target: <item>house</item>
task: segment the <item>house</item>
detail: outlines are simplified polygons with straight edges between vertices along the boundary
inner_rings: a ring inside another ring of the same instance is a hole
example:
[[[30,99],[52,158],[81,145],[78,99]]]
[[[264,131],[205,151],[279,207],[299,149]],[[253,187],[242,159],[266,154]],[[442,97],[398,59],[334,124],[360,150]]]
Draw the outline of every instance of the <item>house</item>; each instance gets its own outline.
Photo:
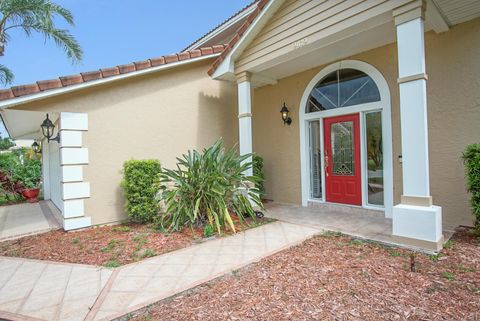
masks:
[[[223,137],[228,146],[238,142],[241,153],[255,152],[265,159],[267,198],[276,202],[321,207],[331,203],[343,208],[374,211],[393,221],[392,235],[399,243],[439,250],[443,240],[442,231],[473,223],[466,189],[461,154],[466,145],[478,141],[480,118],[480,2],[475,0],[351,0],[347,1],[293,0],[261,0],[253,3],[180,53],[4,90],[0,92],[1,115],[12,138],[42,139],[39,127],[47,113],[56,125],[61,140],[43,144],[45,195],[61,210],[65,230],[125,220],[120,182],[122,163],[131,158],[158,158],[166,168],[173,166],[177,156],[189,149],[200,149]]]

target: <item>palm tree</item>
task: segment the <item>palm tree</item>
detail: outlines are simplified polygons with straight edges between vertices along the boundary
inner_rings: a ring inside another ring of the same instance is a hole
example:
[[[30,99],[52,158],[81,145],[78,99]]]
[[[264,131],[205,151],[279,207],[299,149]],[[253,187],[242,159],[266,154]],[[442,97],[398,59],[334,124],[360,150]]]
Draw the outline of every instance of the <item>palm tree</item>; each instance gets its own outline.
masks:
[[[5,47],[9,40],[9,31],[16,28],[22,29],[28,37],[35,33],[40,33],[47,39],[53,39],[57,46],[63,49],[70,60],[74,63],[81,61],[83,52],[79,44],[74,37],[70,34],[68,30],[56,28],[54,19],[58,17],[63,18],[69,25],[74,26],[74,19],[72,13],[68,10],[50,0],[0,0],[0,56],[3,56]],[[6,67],[0,64],[0,81],[5,84],[11,83],[13,79],[13,73]]]

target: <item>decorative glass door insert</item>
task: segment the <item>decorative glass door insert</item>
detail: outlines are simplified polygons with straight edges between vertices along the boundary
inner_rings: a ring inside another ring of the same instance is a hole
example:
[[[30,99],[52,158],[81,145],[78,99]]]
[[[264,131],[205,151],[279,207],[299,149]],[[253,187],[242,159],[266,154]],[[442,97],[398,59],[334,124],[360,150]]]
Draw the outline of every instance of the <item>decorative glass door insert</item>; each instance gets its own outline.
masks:
[[[338,175],[353,176],[355,172],[354,166],[355,162],[354,157],[354,147],[353,140],[354,134],[353,132],[354,128],[352,120],[347,122],[343,122],[333,123],[331,126],[331,135],[332,157],[332,171],[333,175]]]

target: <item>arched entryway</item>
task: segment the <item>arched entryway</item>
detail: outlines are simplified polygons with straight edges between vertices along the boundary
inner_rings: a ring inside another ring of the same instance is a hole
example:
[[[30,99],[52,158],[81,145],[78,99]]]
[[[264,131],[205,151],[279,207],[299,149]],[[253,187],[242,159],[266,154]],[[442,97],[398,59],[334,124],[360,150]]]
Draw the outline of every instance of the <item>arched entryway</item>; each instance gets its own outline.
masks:
[[[300,103],[300,120],[302,191],[302,203],[305,207],[311,202],[336,203],[348,206],[356,206],[370,209],[385,210],[385,217],[391,217],[393,205],[393,174],[391,112],[390,94],[387,83],[379,71],[367,63],[353,60],[345,60],[330,65],[320,71],[310,82],[305,90]]]

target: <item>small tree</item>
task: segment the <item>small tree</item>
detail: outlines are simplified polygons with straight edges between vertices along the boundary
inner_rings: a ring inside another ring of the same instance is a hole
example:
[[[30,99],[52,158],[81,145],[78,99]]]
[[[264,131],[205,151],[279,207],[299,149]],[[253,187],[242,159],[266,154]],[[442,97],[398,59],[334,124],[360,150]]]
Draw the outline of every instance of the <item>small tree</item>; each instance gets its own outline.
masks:
[[[471,202],[473,213],[475,217],[475,224],[476,228],[480,230],[480,144],[470,144],[466,149],[463,154],[463,158],[466,170],[467,186],[468,191],[471,193]]]

